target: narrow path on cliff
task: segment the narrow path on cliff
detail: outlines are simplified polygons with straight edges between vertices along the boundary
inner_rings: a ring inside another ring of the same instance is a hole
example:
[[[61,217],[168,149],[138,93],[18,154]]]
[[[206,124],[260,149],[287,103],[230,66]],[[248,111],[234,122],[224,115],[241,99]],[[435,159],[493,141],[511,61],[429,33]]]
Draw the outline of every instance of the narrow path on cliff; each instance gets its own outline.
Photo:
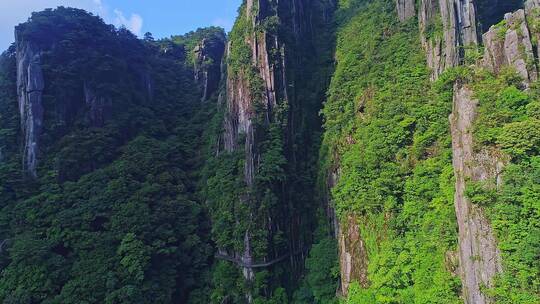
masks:
[[[284,260],[291,256],[292,256],[309,251],[308,250],[308,248],[304,248],[306,249],[295,251],[297,252],[289,253],[285,254],[267,262],[255,263],[246,263],[241,260],[241,259],[233,257],[228,255],[220,254],[219,253],[215,254],[215,258],[223,260],[232,262],[241,267],[248,268],[263,268],[271,266]]]

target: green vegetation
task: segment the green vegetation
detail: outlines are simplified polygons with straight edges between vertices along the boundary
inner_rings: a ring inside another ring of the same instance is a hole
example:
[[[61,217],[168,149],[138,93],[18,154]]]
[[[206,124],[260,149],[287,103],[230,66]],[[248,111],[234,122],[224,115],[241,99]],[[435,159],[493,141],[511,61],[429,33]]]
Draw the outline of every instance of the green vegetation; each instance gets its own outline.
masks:
[[[524,90],[522,80],[513,69],[506,69],[497,76],[482,70],[468,71],[468,84],[472,87],[479,102],[478,115],[474,128],[475,147],[477,151],[486,150],[496,151],[499,158],[506,163],[502,176],[502,184],[495,186],[495,181],[477,182],[468,182],[467,194],[473,203],[479,204],[486,210],[496,234],[503,259],[504,272],[496,281],[496,287],[487,292],[499,303],[537,303],[540,299],[540,261],[538,257],[540,250],[540,206],[538,182],[539,172],[539,155],[538,106],[540,102],[540,94],[538,83],[533,83],[530,90]]]
[[[338,287],[339,267],[337,257],[337,251],[336,242],[330,233],[328,225],[322,220],[324,215],[320,214],[321,222],[315,234],[315,243],[312,247],[306,262],[306,273],[301,285],[295,293],[293,303],[297,304],[318,303],[332,304],[339,302],[335,295]]]
[[[186,62],[190,64],[194,64],[193,52],[197,46],[201,41],[205,39],[211,41],[216,41],[225,40],[225,34],[222,28],[211,26],[213,27],[200,28],[195,31],[192,31],[183,35],[177,35],[173,36],[169,39],[166,39],[158,41],[158,45],[159,44],[167,46],[167,42],[173,42],[174,44],[181,45],[186,49],[187,54],[187,58]]]
[[[455,274],[456,263],[450,258],[457,244],[453,199],[453,180],[448,119],[451,107],[452,81],[450,74],[443,76],[432,90],[415,23],[399,24],[395,15],[393,1],[349,1],[341,4],[338,14],[338,40],[336,52],[337,65],[324,109],[325,131],[322,152],[324,169],[339,167],[339,181],[332,191],[332,197],[340,220],[351,214],[361,219],[361,234],[368,252],[368,288],[362,288],[357,284],[352,284],[347,303],[459,303],[460,283]]]
[[[228,39],[229,47],[224,71],[216,64],[226,38],[223,30],[214,26],[156,41],[149,32],[140,40],[124,28],[118,29],[81,10],[62,7],[37,13],[16,28],[18,43],[30,43],[41,50],[41,63],[46,85],[43,93],[44,123],[39,145],[37,178],[31,179],[22,174],[20,117],[17,101],[15,44],[0,56],[0,303],[150,303],[231,304],[251,302],[255,304],[457,304],[463,302],[457,255],[458,236],[454,206],[454,175],[449,118],[455,81],[470,87],[479,103],[473,130],[475,152],[487,152],[504,168],[497,180],[467,181],[466,197],[485,212],[496,235],[504,266],[493,288],[482,287],[496,304],[537,304],[540,298],[540,82],[526,84],[513,69],[505,68],[496,75],[474,66],[483,54],[478,46],[464,46],[464,66],[448,69],[433,83],[421,44],[417,20],[398,22],[394,0],[309,0],[299,13],[291,1],[256,2],[249,13],[245,0]],[[367,279],[353,278],[346,297],[335,297],[340,288],[335,222],[346,228],[348,219],[356,220],[367,261]],[[490,1],[478,0],[480,28],[497,23],[502,14],[523,3],[517,0],[494,6]],[[212,67],[218,92],[203,101],[194,73]],[[234,134],[236,149],[225,150],[226,128],[244,123],[247,116],[252,133]],[[443,21],[436,16],[424,31],[427,39],[442,39]],[[250,101],[222,100],[233,89]],[[204,62],[194,55],[203,40],[208,48]],[[506,21],[496,24],[500,38],[506,33]],[[243,257],[248,251],[256,267],[251,268]],[[253,161],[253,175],[246,176],[246,164]],[[244,106],[241,118],[228,110]],[[270,91],[267,72],[274,77]],[[229,82],[216,80],[222,72]],[[530,20],[535,35],[537,26]]]
[[[194,88],[192,72],[184,62],[183,48],[179,47],[177,52],[160,53],[157,42],[139,40],[125,29],[117,30],[82,10],[60,8],[33,14],[30,21],[18,27],[19,41],[35,41],[43,51],[42,60],[47,87],[44,92],[45,126],[40,157],[39,178],[33,181],[22,179],[17,139],[19,126],[15,81],[15,62],[12,48],[2,55],[0,74],[0,107],[2,114],[0,133],[2,156],[0,163],[0,238],[3,244],[0,259],[0,302],[8,303],[207,303],[212,247],[209,240],[210,227],[196,190],[198,171],[203,161],[198,155],[206,122],[214,111],[211,107],[199,107],[199,93]],[[102,109],[107,117],[103,126],[97,126],[90,118],[84,105],[84,85],[93,88],[98,95],[109,98],[113,106]],[[151,77],[151,93],[140,81]]]
[[[307,28],[295,29],[303,33],[294,32],[295,17],[286,5],[282,7],[273,2],[265,7],[255,25],[251,17],[260,13],[257,5],[248,13],[245,4],[241,7],[238,18],[229,36],[230,50],[227,60],[227,71],[231,86],[245,90],[251,101],[248,111],[251,115],[254,131],[253,156],[246,156],[245,147],[247,134],[241,134],[238,139],[238,149],[233,152],[220,151],[219,156],[211,155],[207,168],[208,179],[205,188],[205,195],[213,222],[213,238],[219,248],[231,254],[242,254],[246,249],[246,230],[249,236],[249,248],[255,262],[272,260],[281,256],[291,255],[282,261],[262,269],[255,269],[255,279],[251,282],[243,278],[241,273],[227,262],[219,262],[214,273],[214,287],[213,300],[217,303],[226,300],[236,303],[245,301],[245,292],[252,296],[254,303],[288,303],[298,285],[316,284],[325,291],[310,291],[301,299],[293,298],[300,303],[312,303],[313,295],[322,302],[333,297],[336,283],[335,277],[314,269],[299,283],[304,261],[303,255],[313,241],[312,232],[317,223],[316,216],[319,200],[314,194],[320,121],[318,114],[324,95],[325,87],[331,72],[331,46],[328,39],[332,39],[322,12],[329,9],[327,1],[313,1],[308,9],[313,16],[312,23],[319,26],[316,33]],[[270,68],[275,70],[275,83],[276,105],[267,104],[265,85],[261,76],[264,60],[254,65],[253,50],[259,47],[258,52],[268,51]],[[314,260],[322,259],[328,264],[334,264],[336,251],[328,234],[325,241],[310,254]],[[252,185],[248,185],[245,176],[246,157],[253,157],[255,161],[255,171]],[[286,79],[279,79],[283,62],[286,62]],[[279,45],[274,45],[275,34],[279,37]],[[218,129],[217,139],[224,130]]]

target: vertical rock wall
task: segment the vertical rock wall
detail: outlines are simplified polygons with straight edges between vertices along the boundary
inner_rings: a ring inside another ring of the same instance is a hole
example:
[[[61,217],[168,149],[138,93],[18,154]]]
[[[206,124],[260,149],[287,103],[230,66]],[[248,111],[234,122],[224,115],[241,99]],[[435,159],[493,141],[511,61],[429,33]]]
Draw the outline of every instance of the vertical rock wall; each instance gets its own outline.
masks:
[[[432,71],[432,79],[435,80],[445,69],[459,65],[463,59],[466,47],[475,47],[478,43],[478,38],[476,26],[476,13],[473,0],[421,0],[419,8],[419,25],[422,43],[427,55],[427,63]]]
[[[201,100],[203,101],[208,99],[218,90],[221,76],[221,63],[225,48],[225,36],[220,39],[204,39],[195,47],[194,52],[195,57],[194,76],[196,81],[202,89],[202,95]]]
[[[340,264],[340,272],[341,288],[340,292],[342,296],[347,296],[350,283],[355,282],[359,282],[360,286],[364,287],[368,287],[368,262],[367,249],[360,233],[359,219],[355,215],[350,215],[344,225],[341,225],[338,237]]]
[[[459,233],[458,239],[460,272],[463,288],[462,292],[466,304],[481,304],[490,303],[489,299],[482,292],[483,287],[492,287],[495,275],[502,270],[500,253],[497,247],[497,243],[489,222],[480,207],[473,205],[465,194],[466,180],[488,180],[499,175],[502,170],[502,162],[484,153],[478,154],[473,151],[473,123],[476,116],[476,110],[478,101],[473,98],[473,92],[467,87],[457,82],[454,87],[453,110],[450,120],[451,126],[454,170],[456,179],[454,201]]]
[[[255,108],[258,104],[263,106],[267,123],[271,122],[272,110],[277,105],[276,72],[283,69],[281,60],[271,60],[270,51],[280,51],[282,47],[277,36],[270,34],[265,31],[254,31],[245,39],[251,51],[252,67],[258,71],[258,76],[263,82],[262,92],[254,92],[246,71],[241,70],[237,73],[228,73],[226,81],[226,91],[227,109],[224,124],[224,149],[230,153],[243,148],[245,156],[244,180],[248,188],[253,187],[255,173],[259,160],[259,154],[256,150],[256,131],[254,123],[255,115]],[[245,10],[245,16],[254,28],[259,27],[261,22],[269,11],[271,3],[265,0],[247,0]],[[251,250],[252,236],[248,229],[244,236],[244,251],[233,254],[241,259],[244,265],[250,265],[254,262]],[[254,278],[253,269],[249,267],[244,267],[243,271],[245,279],[252,282]],[[282,91],[280,95],[285,101],[287,96],[283,86],[278,89]],[[229,42],[227,49],[227,54],[231,54],[231,48],[236,47]],[[247,222],[252,222],[254,217],[252,212]],[[244,138],[244,142],[239,142],[239,138]],[[249,198],[245,197],[245,203],[249,202]],[[250,302],[251,296],[247,295]]]
[[[403,22],[415,16],[416,12],[415,11],[415,0],[396,0],[396,6],[399,20]]]
[[[18,100],[23,138],[23,160],[22,160],[24,172],[33,177],[37,176],[37,169],[39,146],[39,138],[42,131],[44,111],[42,101],[42,93],[44,89],[44,83],[43,74],[41,66],[41,52],[39,48],[31,42],[22,40],[16,32],[17,85]]]
[[[479,44],[484,44],[484,54],[481,65],[497,74],[505,67],[513,67],[523,79],[524,86],[538,79],[538,58],[535,57],[540,51],[533,48],[533,40],[540,40],[540,30],[537,26],[540,15],[540,0],[530,0],[525,3],[525,8],[505,15],[503,23],[492,26],[482,37],[478,36],[478,17],[475,0],[420,0],[418,8],[418,19],[422,45],[426,52],[427,63],[432,72],[432,80],[436,80],[446,69],[463,64],[467,51],[476,51]],[[474,92],[463,83],[456,83],[454,89],[453,109],[450,119],[453,153],[453,163],[456,180],[454,203],[459,233],[458,238],[459,272],[462,282],[463,299],[466,304],[482,304],[491,303],[490,299],[483,293],[483,288],[493,286],[494,277],[502,270],[500,254],[493,231],[481,207],[472,204],[465,194],[466,181],[495,181],[495,188],[502,183],[501,174],[506,160],[498,151],[486,149],[474,152],[473,124],[476,117],[477,102],[474,98]],[[367,267],[367,257],[363,252],[361,238],[354,220],[349,219],[338,235],[340,255],[342,294],[346,295],[348,286],[352,279],[364,284],[368,283],[363,274],[357,267]],[[411,17],[406,1],[396,0],[397,14],[401,22]],[[482,1],[483,8],[487,5],[494,15],[500,7],[489,7],[490,3],[498,6],[498,1]],[[501,1],[502,5],[515,7],[515,3],[511,4]],[[336,182],[329,182],[330,188]]]
[[[465,194],[466,181],[495,181],[494,188],[502,184],[501,175],[505,162],[504,156],[496,150],[484,148],[480,151],[474,151],[473,125],[476,115],[478,101],[474,99],[474,92],[464,84],[457,82],[454,87],[453,111],[450,117],[453,153],[453,163],[456,180],[454,201],[459,231],[459,249],[460,275],[462,279],[463,295],[466,304],[479,304],[492,303],[491,299],[483,293],[483,288],[492,287],[495,276],[502,271],[501,258],[495,237],[490,224],[481,207],[472,204]],[[526,88],[531,81],[535,81],[538,77],[537,73],[537,60],[534,54],[529,26],[537,17],[532,14],[538,4],[530,1],[526,6],[531,13],[527,16],[526,11],[522,9],[506,14],[503,23],[491,27],[489,31],[483,35],[485,51],[481,65],[495,73],[499,73],[504,66],[513,67],[523,79],[523,84]]]
[[[313,77],[305,71],[317,69],[301,65],[319,58],[312,54],[304,54],[304,49],[315,52],[313,37],[322,29],[317,27],[323,18],[329,24],[333,1],[317,1],[295,0],[278,1],[262,0],[247,0],[240,16],[237,25],[242,26],[243,40],[239,41],[234,30],[226,51],[227,57],[236,59],[238,49],[247,46],[250,62],[240,67],[229,65],[226,82],[226,110],[224,122],[223,149],[228,152],[241,152],[244,156],[244,171],[242,177],[247,188],[246,194],[240,197],[241,204],[247,205],[249,217],[241,219],[243,227],[247,227],[243,237],[243,251],[234,253],[232,248],[220,248],[241,261],[245,279],[252,284],[255,276],[251,267],[245,266],[275,260],[279,257],[290,255],[287,259],[272,267],[288,267],[291,275],[287,280],[295,282],[301,268],[305,250],[310,242],[311,227],[316,217],[308,212],[303,213],[307,207],[302,199],[293,198],[294,186],[300,183],[298,176],[310,176],[302,166],[311,160],[306,154],[296,155],[297,151],[308,147],[298,147],[297,141],[308,142],[313,135],[306,125],[318,123],[318,109],[307,108],[317,106],[316,92],[325,90],[320,86],[306,93],[306,86],[315,86],[305,80]],[[281,145],[280,153],[286,162],[282,167],[286,181],[263,182],[263,186],[255,181],[265,151],[259,151],[276,136]],[[260,196],[264,191],[276,202],[270,209]],[[279,128],[279,135],[266,133],[271,128]],[[316,80],[322,79],[325,75],[317,75]],[[308,191],[302,187],[297,192]],[[318,107],[322,106],[322,94]]]
[[[105,121],[109,119],[111,115],[112,100],[108,97],[99,95],[91,86],[85,84],[84,87],[85,104],[87,105],[88,109],[88,115],[91,125],[95,127],[102,127],[105,123]]]

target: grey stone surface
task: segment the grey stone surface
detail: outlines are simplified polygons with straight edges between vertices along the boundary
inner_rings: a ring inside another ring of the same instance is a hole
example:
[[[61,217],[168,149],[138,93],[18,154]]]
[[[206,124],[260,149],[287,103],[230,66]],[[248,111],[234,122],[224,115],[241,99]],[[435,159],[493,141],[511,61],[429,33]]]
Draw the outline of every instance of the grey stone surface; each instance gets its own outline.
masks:
[[[16,38],[17,81],[17,90],[21,124],[21,129],[23,136],[23,169],[25,173],[32,177],[37,177],[37,170],[39,146],[40,137],[43,126],[43,115],[44,111],[42,101],[42,94],[44,87],[44,83],[43,74],[41,66],[41,52],[37,46],[30,42],[24,41]],[[19,38],[16,32],[17,38]]]
[[[448,68],[456,66],[462,62],[464,55],[463,51],[465,47],[474,47],[478,45],[478,38],[476,26],[476,13],[473,0],[421,0],[418,15],[422,44],[426,52],[428,65],[432,71],[432,80],[436,80],[441,73]],[[436,25],[442,27],[442,33],[429,33],[430,27],[436,27]],[[433,35],[428,38],[428,34]]]
[[[482,291],[483,286],[492,287],[494,277],[502,270],[500,254],[492,229],[481,207],[472,204],[465,194],[466,180],[487,180],[493,177],[498,178],[503,165],[501,160],[486,153],[474,153],[473,148],[473,139],[472,128],[475,117],[478,101],[473,98],[473,92],[463,84],[455,83],[454,90],[453,111],[450,117],[452,141],[454,171],[456,180],[454,202],[458,226],[459,270],[462,282],[462,291],[465,304],[486,304],[492,302]]]
[[[521,9],[513,13],[507,13],[505,16],[505,24],[490,27],[490,30],[483,35],[483,40],[485,47],[483,62],[483,66],[495,73],[499,73],[502,68],[506,66],[512,66],[523,79],[525,87],[531,82],[537,80],[538,76],[537,67],[537,63],[534,54],[531,36],[527,20],[532,21],[535,17],[531,16],[527,19],[525,10]]]
[[[403,22],[415,16],[416,14],[415,4],[415,0],[396,0],[396,7],[398,15],[399,20]]]

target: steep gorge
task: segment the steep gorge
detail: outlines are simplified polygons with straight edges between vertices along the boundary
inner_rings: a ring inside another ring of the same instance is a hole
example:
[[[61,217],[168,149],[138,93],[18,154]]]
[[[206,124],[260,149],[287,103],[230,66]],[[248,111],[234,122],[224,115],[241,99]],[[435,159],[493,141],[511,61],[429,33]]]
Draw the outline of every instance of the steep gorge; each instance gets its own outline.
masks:
[[[63,8],[34,13],[29,21],[16,27],[16,43],[0,57],[0,301],[7,303],[298,303],[399,303],[532,304],[540,301],[540,192],[539,73],[540,1],[484,0],[244,0],[231,33],[212,27],[165,39],[138,38],[125,29],[116,29],[82,10]]]

